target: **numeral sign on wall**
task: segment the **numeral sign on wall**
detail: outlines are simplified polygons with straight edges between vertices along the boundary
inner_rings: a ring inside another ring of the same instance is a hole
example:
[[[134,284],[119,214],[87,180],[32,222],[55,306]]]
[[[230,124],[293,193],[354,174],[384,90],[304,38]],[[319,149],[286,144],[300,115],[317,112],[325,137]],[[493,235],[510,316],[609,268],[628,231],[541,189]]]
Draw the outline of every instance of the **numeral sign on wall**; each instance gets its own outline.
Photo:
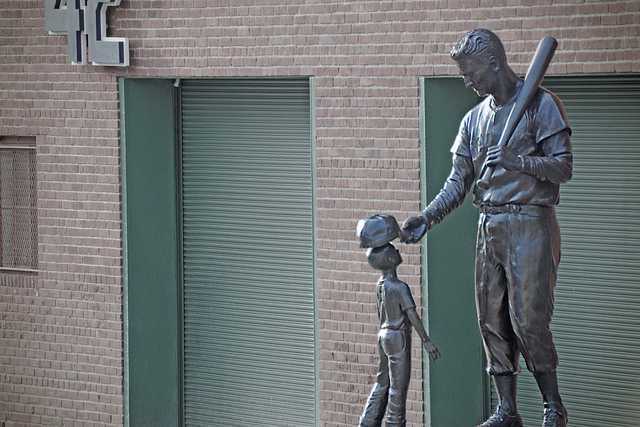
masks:
[[[125,67],[129,65],[129,47],[127,38],[107,37],[107,24],[106,13],[109,7],[120,5],[120,0],[44,0],[45,6],[45,22],[46,30],[51,34],[67,34],[69,56],[73,64],[85,64],[87,60],[94,65],[113,66],[121,66]]]

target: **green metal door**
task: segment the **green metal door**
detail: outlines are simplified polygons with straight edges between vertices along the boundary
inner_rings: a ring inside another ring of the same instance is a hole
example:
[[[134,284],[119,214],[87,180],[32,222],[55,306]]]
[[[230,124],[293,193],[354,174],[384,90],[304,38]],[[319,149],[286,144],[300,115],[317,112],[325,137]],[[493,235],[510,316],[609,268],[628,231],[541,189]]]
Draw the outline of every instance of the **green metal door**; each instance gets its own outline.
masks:
[[[316,417],[315,319],[313,265],[312,153],[308,80],[269,80],[235,79],[231,80],[186,80],[181,90],[183,266],[183,411],[185,426],[314,426]]]
[[[572,181],[562,187],[558,213],[562,237],[562,256],[556,292],[555,316],[552,327],[560,359],[559,378],[562,395],[569,412],[570,424],[581,427],[638,427],[640,420],[640,214],[640,78],[636,77],[550,78],[544,84],[563,100],[573,129],[574,173]],[[539,425],[542,417],[541,399],[530,374],[523,369],[519,394],[520,409],[527,425]]]
[[[469,426],[478,424],[483,418],[486,407],[486,377],[482,371],[483,351],[477,325],[474,295],[473,262],[475,251],[475,238],[478,213],[468,197],[465,203],[448,216],[445,221],[432,229],[424,241],[423,255],[426,261],[423,273],[425,311],[431,336],[443,354],[442,359],[431,363],[426,360],[424,392],[426,426]],[[424,113],[423,206],[439,192],[451,169],[451,146],[459,128],[459,122],[467,111],[480,101],[473,91],[466,88],[461,78],[425,78],[423,97]]]

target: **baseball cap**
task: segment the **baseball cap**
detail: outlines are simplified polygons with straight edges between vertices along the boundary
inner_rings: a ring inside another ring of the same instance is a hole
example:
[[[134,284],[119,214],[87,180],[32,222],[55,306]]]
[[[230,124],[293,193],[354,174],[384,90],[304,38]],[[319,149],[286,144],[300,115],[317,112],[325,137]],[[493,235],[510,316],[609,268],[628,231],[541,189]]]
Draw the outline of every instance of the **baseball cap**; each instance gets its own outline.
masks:
[[[360,248],[374,248],[383,246],[398,237],[400,233],[400,228],[396,220],[393,216],[384,214],[377,214],[361,220],[357,223],[356,235],[360,238]]]

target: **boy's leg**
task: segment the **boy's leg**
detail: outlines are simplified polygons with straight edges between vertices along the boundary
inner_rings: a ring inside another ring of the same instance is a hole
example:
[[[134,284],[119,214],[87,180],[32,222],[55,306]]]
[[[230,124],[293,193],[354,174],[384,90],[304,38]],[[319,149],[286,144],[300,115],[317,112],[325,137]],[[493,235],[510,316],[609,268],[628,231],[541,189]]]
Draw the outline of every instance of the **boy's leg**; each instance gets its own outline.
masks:
[[[411,335],[410,330],[390,330],[383,342],[383,347],[387,353],[389,364],[390,381],[389,394],[389,399],[387,411],[386,422],[386,427],[404,427],[406,424],[406,402],[408,389],[410,380],[411,362]]]
[[[378,372],[376,378],[376,382],[373,386],[368,398],[359,422],[359,427],[380,427],[382,423],[387,404],[389,389],[389,380],[388,359],[381,345],[381,339],[379,334],[378,341],[379,364]]]

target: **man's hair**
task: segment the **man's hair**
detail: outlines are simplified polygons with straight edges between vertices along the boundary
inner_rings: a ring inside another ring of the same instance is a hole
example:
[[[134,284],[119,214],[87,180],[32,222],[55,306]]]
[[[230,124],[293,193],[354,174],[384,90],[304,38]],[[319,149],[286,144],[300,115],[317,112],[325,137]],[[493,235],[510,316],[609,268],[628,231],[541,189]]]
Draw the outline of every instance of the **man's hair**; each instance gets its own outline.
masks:
[[[476,57],[481,58],[487,61],[493,56],[500,65],[505,65],[507,62],[505,50],[503,44],[496,34],[489,30],[480,28],[468,32],[462,37],[450,51],[450,55],[455,61],[459,61],[465,58],[472,57]]]
[[[383,270],[397,267],[402,261],[396,249],[391,243],[388,243],[383,246],[369,249],[367,253],[369,264],[376,269]]]

